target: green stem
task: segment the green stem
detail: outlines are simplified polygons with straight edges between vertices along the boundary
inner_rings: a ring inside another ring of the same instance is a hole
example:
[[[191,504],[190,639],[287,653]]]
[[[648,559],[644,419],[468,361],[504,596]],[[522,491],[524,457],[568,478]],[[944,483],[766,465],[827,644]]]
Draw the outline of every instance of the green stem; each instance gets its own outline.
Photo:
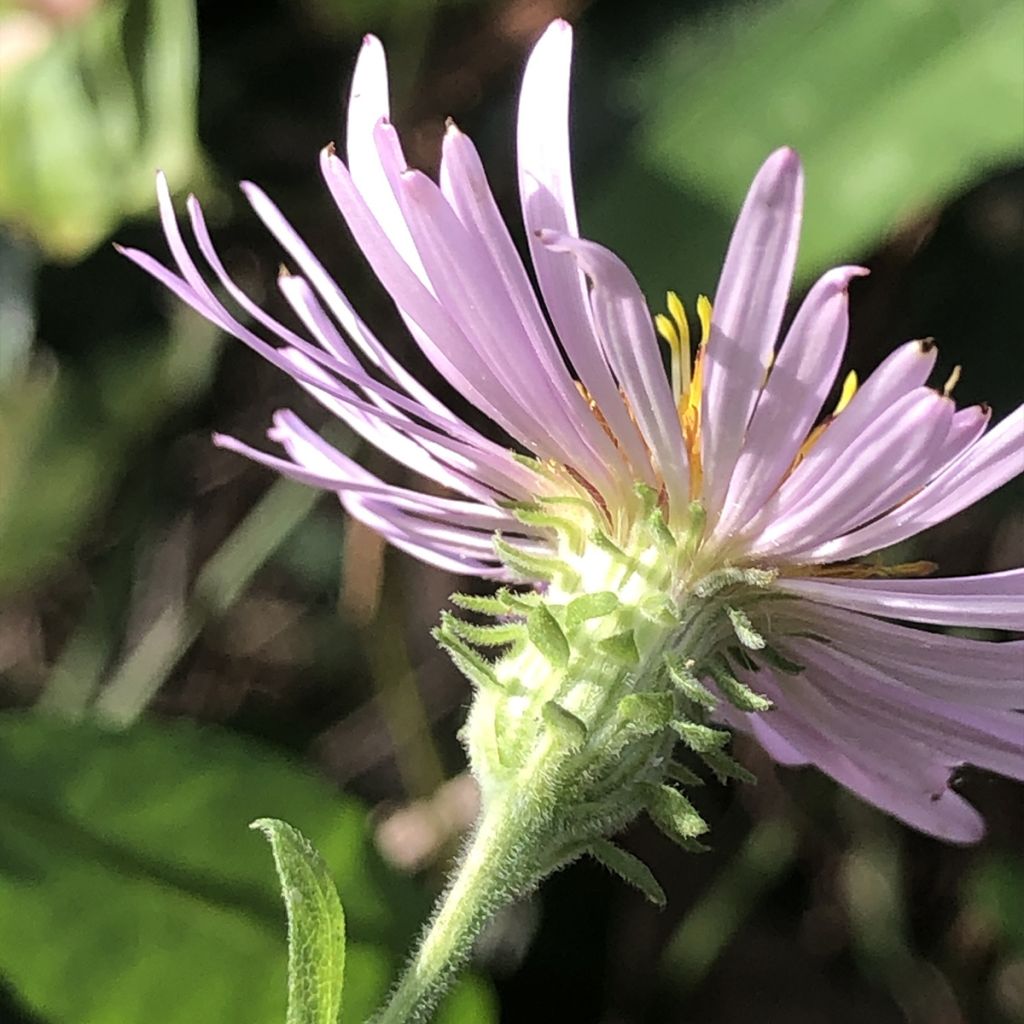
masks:
[[[522,894],[531,881],[530,874],[521,867],[533,860],[529,833],[519,815],[499,800],[484,814],[448,888],[440,900],[434,917],[424,933],[419,947],[385,1008],[373,1020],[373,1024],[408,1024],[425,1021],[455,979],[456,972],[469,957],[474,941],[497,910]]]

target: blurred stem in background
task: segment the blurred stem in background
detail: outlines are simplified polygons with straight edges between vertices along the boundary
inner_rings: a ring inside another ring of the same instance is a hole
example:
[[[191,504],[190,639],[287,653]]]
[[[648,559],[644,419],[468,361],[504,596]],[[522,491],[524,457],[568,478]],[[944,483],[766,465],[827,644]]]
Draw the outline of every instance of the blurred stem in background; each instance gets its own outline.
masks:
[[[56,665],[39,701],[41,707],[78,717],[92,704],[92,712],[101,720],[122,729],[137,720],[206,624],[230,608],[253,576],[311,510],[320,495],[314,490],[280,479],[273,484],[211,558],[200,569],[190,594],[180,602],[169,602],[104,683],[100,685],[114,637],[103,630],[103,612],[99,601],[90,608]]]

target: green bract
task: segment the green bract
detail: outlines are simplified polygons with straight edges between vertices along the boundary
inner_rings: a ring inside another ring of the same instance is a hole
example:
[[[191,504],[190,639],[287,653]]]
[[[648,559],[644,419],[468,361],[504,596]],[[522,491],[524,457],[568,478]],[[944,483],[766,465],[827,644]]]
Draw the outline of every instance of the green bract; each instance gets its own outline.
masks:
[[[526,522],[547,525],[556,539],[551,557],[539,558],[498,537],[495,548],[511,571],[536,585],[519,593],[503,588],[494,597],[453,596],[453,604],[486,620],[470,622],[445,612],[435,637],[474,686],[475,695],[463,738],[483,794],[484,808],[510,800],[519,804],[535,835],[523,838],[523,849],[532,844],[530,874],[539,877],[569,859],[589,851],[608,865],[615,859],[604,840],[645,809],[662,829],[690,848],[707,826],[676,786],[701,780],[674,755],[692,756],[721,779],[750,777],[727,753],[728,733],[707,723],[720,699],[742,711],[765,710],[771,703],[739,681],[733,668],[783,661],[786,656],[768,647],[757,622],[770,598],[771,572],[729,567],[708,572],[694,561],[695,539],[704,526],[703,508],[695,504],[685,524],[673,531],[666,525],[653,491],[641,486],[637,491],[643,511],[629,527],[612,536],[599,507],[553,499],[511,509]],[[651,894],[646,876],[619,857],[612,869]],[[712,678],[716,693],[699,680]]]

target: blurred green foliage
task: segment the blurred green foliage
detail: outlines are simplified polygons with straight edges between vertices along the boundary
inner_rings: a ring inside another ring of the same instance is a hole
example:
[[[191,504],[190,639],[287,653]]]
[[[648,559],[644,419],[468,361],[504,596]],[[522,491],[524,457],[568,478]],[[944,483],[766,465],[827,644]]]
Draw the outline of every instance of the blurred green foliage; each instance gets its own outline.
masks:
[[[62,1024],[118,1024],[144,1020],[154,1024],[191,1024],[199,1020],[277,1024],[285,1018],[285,919],[265,845],[246,828],[253,819],[269,813],[300,823],[326,861],[345,905],[349,936],[343,1020],[359,1024],[381,1000],[428,904],[416,885],[384,867],[371,847],[364,808],[270,750],[220,730],[188,724],[138,725],[128,733],[113,733],[28,713],[0,716],[0,893],[0,968],[29,1006]],[[470,980],[453,999],[441,1021],[484,1023],[492,1018],[489,995]]]
[[[621,251],[653,299],[670,288],[711,291],[733,217],[759,164],[771,150],[786,144],[800,152],[806,170],[806,206],[798,273],[805,277],[828,264],[855,259],[911,217],[985,173],[1024,155],[1024,6],[1014,0],[973,0],[969,5],[930,0],[894,4],[887,0],[776,0],[771,3],[710,5],[700,18],[680,18],[624,78],[619,99],[631,112],[636,126],[608,161],[608,171],[587,211],[586,228]]]
[[[104,0],[74,24],[55,26],[39,52],[5,73],[0,98],[0,221],[16,232],[28,234],[50,259],[78,260],[100,243],[126,215],[141,213],[154,207],[153,168],[162,167],[175,182],[189,182],[197,173],[199,148],[196,130],[198,47],[193,0]]]

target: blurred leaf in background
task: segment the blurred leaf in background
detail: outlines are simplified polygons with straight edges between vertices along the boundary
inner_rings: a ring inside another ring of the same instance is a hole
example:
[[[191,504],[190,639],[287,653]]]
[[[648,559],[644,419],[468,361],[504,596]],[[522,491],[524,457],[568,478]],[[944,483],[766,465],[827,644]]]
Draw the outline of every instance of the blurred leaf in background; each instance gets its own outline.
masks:
[[[88,367],[60,367],[41,359],[19,386],[0,390],[0,595],[23,588],[72,552],[86,526],[107,501],[133,448],[160,426],[167,417],[201,393],[211,377],[218,348],[213,330],[187,316],[177,319],[179,329],[163,337],[140,339],[92,358]]]
[[[806,166],[807,200],[798,273],[804,277],[830,263],[852,260],[910,217],[1024,153],[1023,5],[1013,0],[975,0],[968,4],[923,0],[897,4],[884,0],[775,0],[771,3],[708,5],[701,18],[680,17],[623,80],[619,100],[627,106],[636,126],[616,151],[605,154],[608,169],[585,212],[584,229],[622,252],[652,299],[669,289],[712,290],[731,225],[753,174],[767,153],[783,144],[797,148]]]
[[[246,826],[263,812],[285,815],[300,824],[324,856],[344,903],[349,935],[343,1021],[359,1024],[381,1000],[429,904],[415,885],[384,866],[372,849],[364,808],[266,748],[218,729],[187,724],[140,725],[119,735],[27,713],[0,716],[0,906],[0,970],[26,1005],[60,1024],[189,1024],[212,1021],[277,1024],[284,1019],[286,984],[285,923],[277,882],[264,845]],[[479,982],[468,978],[438,1020],[452,1024],[484,1024],[495,1019],[490,993]]]
[[[38,4],[35,16],[6,2],[0,8],[0,38],[10,43],[0,53],[3,88],[0,92],[0,222],[13,232],[28,235],[50,259],[77,261],[107,237],[119,220],[154,208],[153,170],[161,166],[178,185],[195,178],[199,167],[196,115],[198,45],[193,0],[79,0],[62,4]],[[19,47],[8,41],[17,34],[31,41]]]

